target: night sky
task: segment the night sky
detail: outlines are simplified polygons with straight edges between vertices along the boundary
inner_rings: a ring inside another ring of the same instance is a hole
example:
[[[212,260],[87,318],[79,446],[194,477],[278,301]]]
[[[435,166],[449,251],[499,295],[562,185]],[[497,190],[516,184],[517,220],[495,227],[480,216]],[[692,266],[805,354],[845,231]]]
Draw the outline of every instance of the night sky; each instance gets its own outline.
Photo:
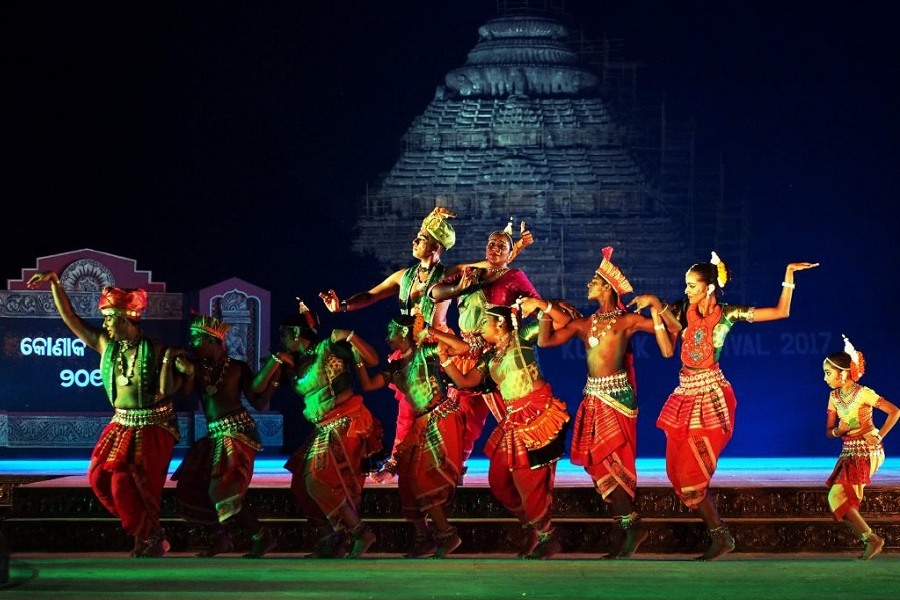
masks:
[[[132,258],[172,292],[193,290],[235,276],[273,291],[276,313],[296,295],[333,287],[345,295],[366,289],[384,277],[348,253],[357,200],[399,156],[401,135],[427,105],[448,70],[461,65],[477,40],[477,27],[495,14],[495,2],[487,0],[306,1],[261,2],[16,3],[5,10],[9,80],[6,84],[7,186],[0,277],[16,278],[40,256],[88,248]],[[794,260],[820,261],[822,268],[798,274],[794,310],[811,330],[845,331],[870,354],[871,386],[900,402],[891,367],[897,364],[898,254],[895,230],[898,181],[898,120],[895,99],[898,55],[894,21],[878,1],[829,8],[821,2],[747,1],[666,2],[585,0],[566,4],[590,35],[624,40],[627,57],[643,65],[638,81],[641,92],[665,97],[674,118],[695,119],[701,151],[723,159],[727,195],[748,199],[753,211],[752,253],[771,275],[771,288],[732,301],[774,305],[785,263]],[[696,260],[706,260],[710,249],[700,248]]]

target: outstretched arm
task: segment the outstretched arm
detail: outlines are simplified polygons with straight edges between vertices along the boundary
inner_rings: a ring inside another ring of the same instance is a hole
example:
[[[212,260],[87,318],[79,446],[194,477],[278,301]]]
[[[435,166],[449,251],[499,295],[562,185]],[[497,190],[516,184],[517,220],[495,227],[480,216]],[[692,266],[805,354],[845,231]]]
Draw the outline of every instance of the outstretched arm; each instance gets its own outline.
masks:
[[[51,291],[56,308],[63,321],[72,332],[87,345],[93,349],[102,353],[108,340],[106,333],[102,328],[94,327],[83,320],[74,312],[70,300],[61,283],[55,271],[43,271],[34,274],[27,283],[28,289],[35,289],[45,282],[49,282]]]
[[[444,301],[460,295],[464,293],[475,291],[483,268],[470,265],[460,265],[456,268],[460,270],[458,277],[454,275],[446,277],[440,282],[432,286],[427,292],[430,297],[437,302]]]
[[[399,293],[401,280],[404,270],[398,270],[368,291],[355,294],[342,302],[333,288],[318,295],[330,312],[346,312],[361,309],[388,297],[395,296]]]
[[[793,293],[795,287],[794,278],[794,272],[800,270],[805,270],[819,266],[819,263],[801,262],[795,262],[787,265],[781,292],[778,303],[775,307],[770,307],[756,308],[754,311],[754,322],[760,322],[784,319],[789,317]]]

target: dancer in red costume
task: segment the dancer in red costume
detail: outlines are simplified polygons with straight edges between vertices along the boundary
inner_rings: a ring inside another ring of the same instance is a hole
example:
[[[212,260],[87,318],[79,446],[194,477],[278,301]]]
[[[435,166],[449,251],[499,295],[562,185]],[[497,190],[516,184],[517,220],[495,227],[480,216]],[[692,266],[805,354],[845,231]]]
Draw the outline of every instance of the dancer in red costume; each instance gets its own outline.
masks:
[[[457,297],[459,335],[469,344],[470,350],[463,355],[453,358],[462,374],[471,369],[479,360],[486,344],[479,332],[487,305],[512,305],[519,297],[541,297],[524,272],[508,266],[518,252],[512,238],[512,221],[503,230],[498,230],[489,234],[486,246],[486,256],[487,268],[474,265],[462,266],[428,290],[429,296],[438,302]],[[463,474],[466,470],[465,465],[482,433],[489,412],[488,405],[499,400],[487,397],[498,393],[492,380],[486,379],[482,387],[470,389],[461,389],[453,385],[448,392],[459,401],[464,420],[465,430],[463,453]],[[531,239],[523,221],[520,225],[523,239]]]
[[[742,321],[750,323],[786,319],[789,315],[794,291],[794,272],[816,267],[819,263],[795,262],[787,265],[777,306],[759,308],[750,306],[719,304],[718,296],[730,277],[726,264],[713,252],[711,262],[693,264],[685,275],[685,300],[677,304],[664,306],[658,312],[670,332],[681,332],[681,368],[678,386],[666,401],[657,420],[657,426],[666,433],[666,464],[668,477],[682,503],[689,508],[696,510],[708,529],[711,542],[706,551],[695,560],[710,561],[731,552],[735,546],[733,537],[719,516],[717,506],[709,490],[710,481],[716,469],[718,459],[733,433],[736,398],[732,387],[719,368],[719,358],[727,335],[735,323]],[[656,297],[639,295],[629,303],[639,310],[649,305]]]
[[[353,390],[351,374],[357,362],[377,364],[378,357],[371,345],[351,330],[335,329],[326,337],[320,339],[318,319],[298,298],[298,312],[285,319],[280,327],[283,350],[271,355],[257,374],[253,389],[259,392],[269,386],[289,385],[296,395],[303,399],[303,416],[316,427],[306,442],[290,457],[285,466],[292,474],[291,489],[299,505],[320,536],[311,558],[361,557],[375,541],[375,534],[361,519],[359,513],[363,486],[366,478],[361,463],[382,450],[382,427],[363,403],[363,397]]]
[[[263,410],[275,389],[271,385],[259,393],[252,389],[254,375],[246,362],[229,356],[226,337],[231,325],[217,318],[195,313],[190,320],[191,343],[195,356],[191,366],[193,374],[183,392],[186,396],[196,391],[200,394],[200,403],[207,421],[208,434],[194,443],[171,478],[175,481],[180,515],[188,522],[200,524],[211,529],[211,543],[197,556],[208,557],[232,551],[234,547],[230,533],[235,526],[251,533],[252,546],[245,558],[259,558],[275,547],[275,540],[269,530],[261,525],[253,509],[244,502],[253,475],[255,458],[262,445],[255,421],[242,402],[242,395],[257,410]],[[164,368],[163,377],[171,370]]]
[[[519,327],[518,307],[490,306],[486,308],[482,334],[489,347],[475,367],[463,374],[452,359],[449,347],[441,346],[441,364],[457,386],[470,388],[481,385],[487,377],[494,381],[500,393],[501,403],[489,406],[498,423],[486,443],[485,452],[489,459],[489,485],[493,494],[528,531],[527,539],[519,553],[521,558],[538,559],[550,558],[561,549],[552,524],[552,506],[556,464],[564,452],[564,433],[570,419],[563,401],[554,396],[550,385],[541,375],[534,351],[538,324]]]
[[[650,303],[650,317],[624,311],[623,296],[632,292],[633,288],[623,272],[611,261],[612,247],[604,247],[601,264],[587,286],[588,299],[599,303],[599,309],[590,316],[574,319],[561,329],[551,328],[551,317],[560,310],[555,304],[530,297],[521,302],[525,315],[541,310],[538,343],[540,347],[552,347],[561,345],[576,337],[583,342],[587,361],[588,377],[584,390],[584,396],[575,415],[569,461],[584,468],[591,478],[597,491],[609,505],[615,522],[624,534],[620,547],[607,554],[605,558],[630,558],[647,535],[634,508],[637,480],[636,460],[638,410],[631,344],[632,335],[639,332],[653,333],[663,356],[670,357],[674,354],[673,337],[665,329],[658,312],[663,307],[657,298],[645,297]]]
[[[142,289],[128,290],[112,287],[103,288],[98,307],[103,318],[103,327],[92,326],[76,314],[57,274],[52,271],[34,273],[27,285],[33,289],[49,281],[55,305],[63,321],[78,338],[101,355],[101,374],[104,386],[115,413],[94,447],[88,469],[89,482],[97,498],[108,511],[120,519],[123,527],[135,540],[132,557],[162,557],[170,549],[160,522],[162,494],[175,444],[179,437],[177,419],[171,398],[179,392],[189,368],[180,351],[165,347],[158,341],[147,338],[141,330],[140,319],[147,306],[147,293]],[[160,373],[170,364],[176,367],[163,383]]]
[[[826,416],[826,437],[842,439],[842,450],[836,466],[826,482],[831,488],[828,495],[829,508],[837,521],[845,523],[859,538],[865,550],[858,558],[867,561],[881,552],[885,542],[883,538],[872,531],[859,512],[864,489],[885,459],[883,439],[900,419],[900,409],[871,389],[858,383],[865,371],[865,359],[862,352],[856,350],[845,335],[845,351],[829,355],[823,363],[824,381],[832,391],[829,395]],[[881,428],[876,427],[873,418],[873,408],[888,414]]]
[[[441,260],[443,253],[451,249],[456,243],[456,232],[449,220],[456,217],[455,213],[445,207],[437,206],[423,219],[420,228],[412,242],[412,254],[418,263],[396,271],[366,292],[357,293],[342,301],[334,289],[318,294],[330,313],[360,310],[384,299],[397,296],[400,306],[400,314],[407,315],[421,314],[429,326],[439,330],[448,330],[447,315],[450,302],[449,297],[437,301],[427,293],[430,288],[447,277],[458,273],[465,267],[485,269],[492,267],[488,261],[447,266]],[[394,442],[391,453],[383,468],[374,477],[380,482],[390,477],[397,466],[393,456],[397,445],[406,435],[415,418],[409,402],[399,402]],[[533,242],[532,234],[525,229],[523,221],[519,240],[515,245],[515,253]]]

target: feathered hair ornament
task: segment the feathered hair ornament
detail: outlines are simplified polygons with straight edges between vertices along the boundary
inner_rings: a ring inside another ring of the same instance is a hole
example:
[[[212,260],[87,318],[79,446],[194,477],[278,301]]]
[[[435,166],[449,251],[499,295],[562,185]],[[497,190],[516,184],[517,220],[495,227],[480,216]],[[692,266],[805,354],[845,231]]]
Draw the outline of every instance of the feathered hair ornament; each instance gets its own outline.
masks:
[[[216,338],[221,341],[225,339],[229,330],[231,329],[232,325],[212,316],[204,315],[191,310],[191,321],[190,328],[191,332],[199,332]]]
[[[721,290],[725,286],[728,280],[727,269],[725,263],[720,258],[715,251],[711,251],[711,256],[710,263],[716,266],[717,272],[716,277],[718,286]]]
[[[857,381],[864,375],[865,369],[865,359],[863,353],[855,348],[846,335],[842,334],[842,337],[844,341],[844,352],[848,354],[851,358],[850,371],[850,376],[853,381]]]
[[[309,328],[313,333],[317,334],[318,324],[318,320],[316,316],[305,304],[298,296],[296,299],[298,308],[298,312],[306,321]]]
[[[517,240],[513,240],[513,227],[514,217],[510,216],[507,224],[501,232],[508,236],[511,244],[511,249],[508,262],[510,263],[520,254],[523,249],[532,243],[532,238],[526,239],[522,236]],[[524,221],[522,224],[522,233],[524,233],[525,229]]]

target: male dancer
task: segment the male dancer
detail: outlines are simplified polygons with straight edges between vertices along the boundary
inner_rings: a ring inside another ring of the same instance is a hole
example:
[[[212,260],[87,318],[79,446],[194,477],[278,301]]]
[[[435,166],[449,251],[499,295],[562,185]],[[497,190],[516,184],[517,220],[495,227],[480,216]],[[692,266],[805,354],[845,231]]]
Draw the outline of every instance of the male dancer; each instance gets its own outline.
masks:
[[[569,461],[584,468],[591,477],[597,491],[610,506],[615,521],[625,534],[620,547],[607,554],[605,558],[630,558],[648,533],[639,526],[640,515],[633,509],[637,483],[636,458],[637,404],[630,341],[635,332],[654,333],[662,354],[667,358],[673,356],[673,342],[657,313],[662,306],[657,298],[651,305],[651,318],[635,313],[625,312],[621,297],[633,290],[624,273],[611,262],[612,247],[605,247],[602,262],[587,285],[587,299],[599,303],[598,310],[589,316],[574,319],[562,328],[554,330],[551,326],[551,317],[560,309],[547,301],[531,298],[522,301],[523,312],[529,314],[537,309],[542,310],[538,340],[539,347],[558,346],[576,337],[583,342],[586,353],[588,376],[583,399],[576,412]]]

